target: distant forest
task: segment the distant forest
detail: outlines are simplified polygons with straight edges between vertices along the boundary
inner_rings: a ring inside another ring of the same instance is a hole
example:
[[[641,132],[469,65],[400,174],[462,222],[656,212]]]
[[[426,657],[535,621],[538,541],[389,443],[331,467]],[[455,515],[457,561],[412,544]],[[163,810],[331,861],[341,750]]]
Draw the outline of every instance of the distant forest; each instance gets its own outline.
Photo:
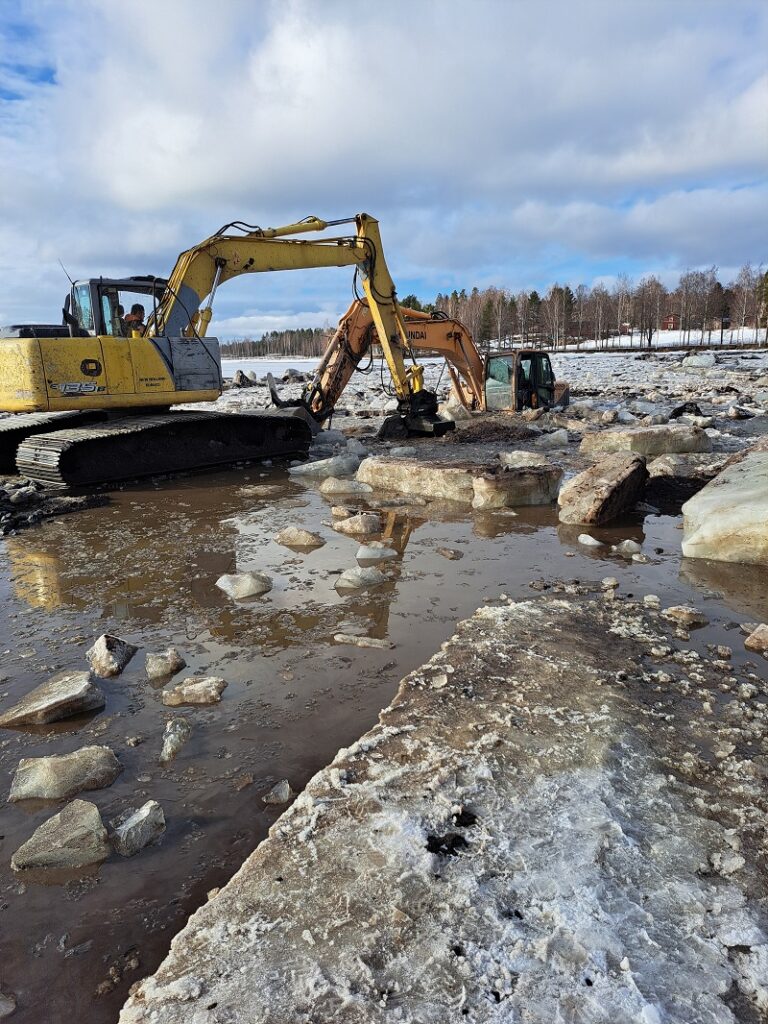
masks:
[[[412,294],[399,300],[404,307],[427,312],[439,310],[465,324],[481,349],[511,341],[554,348],[595,338],[606,344],[620,335],[651,345],[654,334],[663,330],[679,330],[683,341],[736,338],[744,328],[768,328],[768,273],[747,263],[732,282],[724,284],[718,279],[717,268],[682,273],[676,287],[670,291],[652,274],[634,283],[625,275],[620,275],[610,289],[600,283],[591,287],[553,284],[542,297],[536,290],[513,292],[500,287],[476,288],[437,295],[433,302],[424,302]],[[322,354],[336,326],[270,331],[258,339],[242,338],[221,345],[224,357],[246,358],[273,355],[316,357]]]

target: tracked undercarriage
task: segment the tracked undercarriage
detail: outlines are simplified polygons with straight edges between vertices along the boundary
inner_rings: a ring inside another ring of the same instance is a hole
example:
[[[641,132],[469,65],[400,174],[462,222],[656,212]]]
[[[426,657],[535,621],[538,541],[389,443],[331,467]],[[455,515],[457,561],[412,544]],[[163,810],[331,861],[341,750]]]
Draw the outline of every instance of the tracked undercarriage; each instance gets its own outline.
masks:
[[[5,473],[17,471],[24,476],[40,482],[75,487],[114,483],[126,479],[229,465],[243,461],[277,457],[306,457],[311,439],[310,427],[303,420],[281,413],[231,413],[179,411],[152,415],[128,416],[108,419],[105,413],[45,414],[20,415],[0,423],[0,465]]]

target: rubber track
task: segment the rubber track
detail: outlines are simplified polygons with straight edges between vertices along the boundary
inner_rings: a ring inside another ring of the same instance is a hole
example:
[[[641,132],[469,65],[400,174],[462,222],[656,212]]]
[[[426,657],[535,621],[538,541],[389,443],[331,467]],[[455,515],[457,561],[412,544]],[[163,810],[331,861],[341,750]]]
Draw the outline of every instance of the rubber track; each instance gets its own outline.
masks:
[[[179,412],[152,416],[130,417],[82,428],[67,429],[30,437],[19,447],[16,460],[19,473],[41,482],[70,486],[106,484],[128,479],[226,465],[241,461],[284,456],[306,456],[311,438],[309,426],[303,420],[283,414],[267,413],[227,414],[208,412]]]
[[[0,420],[0,474],[16,474],[16,457],[19,446],[25,439],[36,434],[47,433],[55,429],[60,425],[68,428],[106,420],[107,413],[96,410],[76,410],[68,412],[15,414]]]

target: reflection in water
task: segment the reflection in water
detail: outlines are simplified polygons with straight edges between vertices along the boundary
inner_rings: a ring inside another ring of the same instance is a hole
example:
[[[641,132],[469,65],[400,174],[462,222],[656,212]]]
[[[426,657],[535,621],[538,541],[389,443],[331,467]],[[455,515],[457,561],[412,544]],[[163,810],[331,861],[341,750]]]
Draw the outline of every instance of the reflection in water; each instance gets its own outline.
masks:
[[[581,554],[596,554],[603,557],[600,548],[592,549],[578,541],[579,536],[585,533],[607,546],[616,545],[627,539],[635,541],[642,545],[646,538],[642,523],[634,519],[627,519],[620,526],[615,522],[608,526],[598,527],[579,524],[558,523],[557,530],[558,539],[563,546],[577,548]]]
[[[385,512],[381,539],[397,551],[397,557],[382,567],[390,582],[369,591],[339,594],[333,588],[334,576],[349,564],[356,540],[332,533],[323,549],[300,555],[274,543],[272,537],[285,522],[286,510],[295,509],[297,522],[307,493],[291,485],[272,485],[267,489],[241,488],[216,501],[210,496],[197,516],[187,512],[178,492],[143,493],[140,502],[128,501],[119,510],[119,525],[100,516],[80,515],[61,520],[44,531],[29,531],[6,540],[14,593],[26,605],[50,612],[97,607],[102,616],[140,624],[161,622],[173,616],[191,637],[207,636],[279,650],[295,643],[297,634],[317,641],[326,640],[353,618],[356,630],[381,639],[387,636],[390,611],[409,538],[425,521],[394,511]],[[234,603],[214,585],[221,574],[256,569],[273,574],[274,587],[266,599]]]
[[[706,589],[713,592],[736,611],[761,622],[768,620],[768,580],[765,566],[740,564],[699,559],[684,558],[681,562],[680,571],[680,579],[689,585],[698,589]]]

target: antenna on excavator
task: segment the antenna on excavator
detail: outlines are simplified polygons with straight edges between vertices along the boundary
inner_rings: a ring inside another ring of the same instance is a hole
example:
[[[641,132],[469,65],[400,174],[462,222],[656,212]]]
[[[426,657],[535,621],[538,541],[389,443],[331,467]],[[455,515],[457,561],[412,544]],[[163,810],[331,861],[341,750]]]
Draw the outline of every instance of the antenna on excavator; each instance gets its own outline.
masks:
[[[69,274],[60,258],[57,259],[62,269],[69,281],[70,285],[74,285],[74,281]]]

